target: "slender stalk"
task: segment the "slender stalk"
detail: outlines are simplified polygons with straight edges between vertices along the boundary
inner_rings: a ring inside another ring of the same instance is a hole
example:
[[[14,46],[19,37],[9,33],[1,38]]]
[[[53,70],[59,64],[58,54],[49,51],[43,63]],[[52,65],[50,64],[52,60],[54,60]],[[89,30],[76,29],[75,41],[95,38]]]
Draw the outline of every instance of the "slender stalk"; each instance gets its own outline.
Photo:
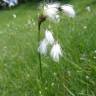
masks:
[[[41,59],[41,55],[38,51],[38,56],[40,68],[40,76],[42,80],[42,64]],[[41,23],[38,19],[38,45],[39,47],[40,39],[40,27]]]
[[[40,31],[41,23],[45,21],[46,20],[46,16],[42,15],[40,15],[38,19],[38,45],[39,47],[40,37]],[[41,59],[41,55],[38,51],[38,56],[40,67],[40,74],[42,80],[42,64]]]

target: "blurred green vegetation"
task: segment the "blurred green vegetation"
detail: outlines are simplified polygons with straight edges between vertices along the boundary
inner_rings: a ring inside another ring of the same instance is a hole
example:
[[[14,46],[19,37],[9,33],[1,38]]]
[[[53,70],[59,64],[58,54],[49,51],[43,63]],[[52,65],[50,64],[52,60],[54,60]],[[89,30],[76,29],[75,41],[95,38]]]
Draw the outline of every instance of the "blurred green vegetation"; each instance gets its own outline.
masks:
[[[49,25],[50,25],[53,32],[54,37],[58,37],[58,40],[63,50],[63,57],[61,58],[59,63],[55,63],[50,57],[50,53],[49,52],[47,56],[42,56],[43,80],[40,79],[39,66],[37,50],[38,46],[37,39],[38,34],[37,25],[37,20],[38,14],[40,11],[38,10],[38,6],[32,3],[21,4],[21,5],[13,9],[8,10],[0,11],[0,23],[1,21],[0,28],[0,96],[96,96],[96,21],[96,3],[92,3],[95,1],[93,0],[70,0],[70,2],[69,3],[73,5],[75,10],[76,10],[76,16],[74,19],[67,17],[63,14],[61,17],[61,21],[58,23],[54,23],[50,21],[47,21],[42,24],[41,29],[41,33],[42,37],[44,36],[44,32]],[[91,12],[89,12],[85,8],[89,6],[91,8]],[[16,15],[16,18],[14,18],[14,15]]]

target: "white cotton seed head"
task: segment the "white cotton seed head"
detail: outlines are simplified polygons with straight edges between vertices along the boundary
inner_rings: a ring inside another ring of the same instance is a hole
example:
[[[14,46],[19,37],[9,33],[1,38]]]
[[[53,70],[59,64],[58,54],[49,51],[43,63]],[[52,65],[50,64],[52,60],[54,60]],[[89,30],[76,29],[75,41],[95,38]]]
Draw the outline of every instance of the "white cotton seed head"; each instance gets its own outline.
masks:
[[[68,5],[62,5],[61,8],[64,13],[70,17],[75,17],[75,10],[74,10],[72,5],[66,4]]]
[[[56,16],[58,13],[58,7],[55,6],[57,5],[48,4],[50,5],[46,4],[48,5],[44,6],[44,15],[48,17],[50,19],[54,21],[56,21]]]
[[[56,18],[57,13],[57,9],[55,8],[48,8],[50,9],[46,9],[44,12],[45,15],[50,19],[55,20]]]
[[[52,45],[54,42],[54,38],[51,31],[47,30],[45,32],[45,38],[49,45],[50,43]]]
[[[59,62],[59,57],[62,56],[61,48],[59,44],[57,43],[55,43],[52,48],[51,51],[50,56],[51,54],[52,59],[56,62]]]
[[[46,54],[47,53],[47,49],[48,41],[47,43],[46,39],[43,39],[40,43],[40,45],[38,49],[38,52],[41,54]]]

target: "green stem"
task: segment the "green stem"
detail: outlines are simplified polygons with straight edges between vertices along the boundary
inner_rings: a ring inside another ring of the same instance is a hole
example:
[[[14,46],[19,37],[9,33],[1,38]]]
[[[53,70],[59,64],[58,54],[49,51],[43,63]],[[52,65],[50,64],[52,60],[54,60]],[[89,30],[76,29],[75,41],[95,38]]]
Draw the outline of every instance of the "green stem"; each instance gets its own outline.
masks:
[[[41,14],[38,18],[38,45],[39,47],[40,37],[40,29],[41,23],[45,21],[47,17]],[[38,52],[39,61],[40,65],[40,74],[42,80],[42,65],[41,58],[41,54]]]
[[[38,51],[38,56],[40,68],[40,76],[42,80],[42,64],[41,59],[41,55]],[[38,45],[39,47],[40,39],[40,28],[41,22],[38,21]]]

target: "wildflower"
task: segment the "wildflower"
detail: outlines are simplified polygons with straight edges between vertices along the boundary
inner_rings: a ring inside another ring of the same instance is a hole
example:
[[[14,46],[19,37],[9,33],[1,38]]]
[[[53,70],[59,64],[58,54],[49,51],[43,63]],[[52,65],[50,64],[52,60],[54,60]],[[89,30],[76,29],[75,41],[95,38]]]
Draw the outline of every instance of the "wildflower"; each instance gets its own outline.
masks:
[[[57,4],[46,4],[48,5],[44,6],[44,15],[48,17],[48,18],[54,20],[52,21],[56,21],[56,16],[58,13],[58,9],[59,5]]]
[[[96,56],[93,56],[93,59],[96,59]]]
[[[82,27],[85,29],[87,29],[87,26]]]
[[[13,18],[16,18],[16,14],[13,14]]]
[[[53,82],[52,81],[51,86],[54,86],[56,84]]]
[[[48,43],[52,45],[54,42],[54,38],[51,31],[47,30],[45,32],[45,39],[46,39]]]
[[[59,57],[62,56],[61,48],[59,44],[56,42],[53,46],[51,50],[51,53],[50,54],[54,61],[57,62],[59,61]]]
[[[40,44],[39,49],[38,47],[38,52],[40,52],[42,54],[46,54],[47,52],[47,47],[48,43],[46,39],[43,39]]]
[[[96,50],[94,50],[94,53],[96,53]]]
[[[87,6],[86,9],[88,12],[91,12],[91,10],[90,6]]]
[[[52,74],[55,76],[58,74],[55,72]]]
[[[87,79],[91,78],[87,75],[86,78]]]
[[[42,94],[41,90],[40,92],[39,90],[39,94]]]
[[[72,5],[66,4],[67,5],[63,5],[62,4],[61,9],[64,13],[70,17],[74,18],[73,17],[75,16],[75,12]]]
[[[46,90],[49,88],[45,87],[45,91]]]

